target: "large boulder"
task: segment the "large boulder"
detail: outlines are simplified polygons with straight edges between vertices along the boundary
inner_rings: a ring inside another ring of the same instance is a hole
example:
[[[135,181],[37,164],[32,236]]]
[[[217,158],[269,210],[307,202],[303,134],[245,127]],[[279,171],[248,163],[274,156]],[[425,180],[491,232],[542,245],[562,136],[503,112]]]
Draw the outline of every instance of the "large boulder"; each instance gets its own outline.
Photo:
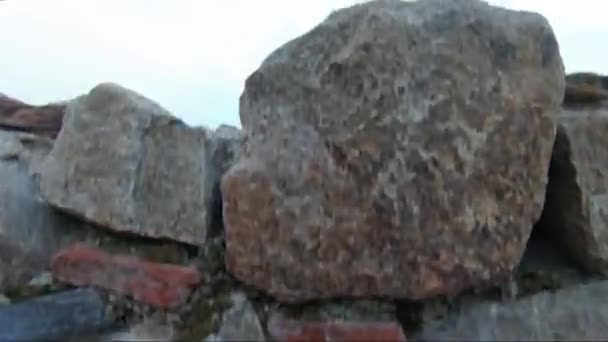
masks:
[[[211,166],[206,144],[208,134],[205,130],[192,128],[176,118],[156,103],[130,90],[116,84],[104,83],[93,88],[90,92],[71,101],[67,108],[63,127],[48,157],[40,168],[42,194],[47,201],[57,208],[116,231],[142,235],[155,238],[166,238],[200,246],[205,242],[211,217],[213,177],[209,177]]]
[[[336,11],[314,29],[274,51],[247,80],[240,102],[240,117],[248,141],[242,158],[222,179],[223,210],[226,233],[226,266],[236,277],[285,301],[342,296],[358,297],[383,296],[419,299],[501,281],[511,273],[523,254],[526,242],[543,206],[548,169],[555,132],[555,116],[564,97],[564,69],[555,37],[549,23],[539,14],[506,10],[478,1],[433,0],[413,2],[388,0],[371,2]]]
[[[575,108],[565,107],[559,117],[559,122],[549,175],[546,206],[539,227],[547,235],[551,236],[560,242],[586,271],[608,276],[608,134],[608,106],[598,106],[594,104]]]

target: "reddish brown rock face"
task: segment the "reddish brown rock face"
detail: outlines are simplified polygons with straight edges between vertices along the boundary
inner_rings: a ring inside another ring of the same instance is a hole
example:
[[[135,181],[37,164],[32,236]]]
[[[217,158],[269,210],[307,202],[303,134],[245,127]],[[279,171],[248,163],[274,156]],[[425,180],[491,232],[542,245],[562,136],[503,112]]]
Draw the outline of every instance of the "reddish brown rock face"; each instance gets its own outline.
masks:
[[[22,131],[33,133],[39,135],[55,138],[61,129],[64,112],[66,106],[61,104],[52,104],[41,106],[32,106],[12,98],[0,93],[0,129]]]
[[[427,0],[414,2],[374,1],[335,12],[313,30],[274,51],[247,80],[240,102],[240,117],[248,141],[242,159],[224,175],[222,187],[228,270],[241,280],[262,289],[285,302],[334,297],[367,297],[380,296],[420,299],[504,281],[519,261],[534,223],[539,219],[543,205],[548,169],[556,128],[555,118],[564,97],[564,71],[556,40],[548,22],[540,15],[497,8],[478,1]]]
[[[60,252],[54,257],[51,265],[54,277],[64,282],[78,286],[96,286],[122,294],[131,296],[136,300],[161,308],[171,308],[183,303],[188,297],[193,289],[202,282],[202,276],[195,268],[148,262],[129,256],[111,255],[93,247],[78,244]]]
[[[399,324],[392,322],[310,322],[286,319],[278,316],[272,316],[268,323],[268,333],[273,340],[279,342],[331,342],[336,341],[347,342],[405,342],[406,338]]]

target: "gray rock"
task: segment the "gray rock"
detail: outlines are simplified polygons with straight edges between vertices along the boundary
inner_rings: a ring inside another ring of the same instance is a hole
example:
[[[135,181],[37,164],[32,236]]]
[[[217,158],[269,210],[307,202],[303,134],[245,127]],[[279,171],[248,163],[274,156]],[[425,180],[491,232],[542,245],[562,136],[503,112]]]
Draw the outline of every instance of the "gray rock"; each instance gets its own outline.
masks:
[[[213,180],[207,176],[210,162],[206,145],[207,133],[203,130],[191,128],[154,102],[132,91],[115,84],[105,83],[93,88],[88,94],[71,101],[66,110],[63,127],[51,152],[40,168],[41,180],[41,191],[46,200],[57,208],[116,231],[132,233],[155,238],[166,238],[197,245],[205,244],[209,223]]]
[[[83,240],[91,234],[81,228],[82,223],[64,215],[52,208],[40,198],[38,188],[31,174],[31,169],[40,163],[52,147],[52,141],[27,134],[0,131],[0,177],[3,181],[0,184],[0,291],[23,285],[33,277],[49,267],[49,259],[58,249],[74,241]]]
[[[608,329],[608,282],[604,281],[574,287],[553,292],[544,292],[515,302],[501,303],[481,303],[463,308],[453,313],[445,320],[438,324],[425,327],[421,333],[408,338],[412,341],[436,341],[451,340],[466,341],[546,341],[569,340],[605,340]]]
[[[223,175],[228,169],[234,165],[241,155],[244,141],[244,136],[242,131],[235,127],[227,125],[220,125],[211,135],[211,153],[214,163],[218,168],[221,175]]]
[[[247,341],[265,341],[266,339],[256,312],[244,293],[240,292],[236,292],[231,295],[232,306],[223,313],[222,320],[219,331],[215,334],[208,336],[205,341],[212,342]]]
[[[105,329],[113,323],[113,317],[107,313],[105,305],[100,296],[92,289],[78,289],[62,292],[14,304],[0,306],[0,341],[28,341],[44,339],[48,340]]]
[[[608,134],[608,107],[592,106],[575,109],[564,109],[559,118],[559,123],[549,175],[550,181],[547,190],[546,208],[541,221],[545,232],[559,240],[586,270],[608,276]]]
[[[210,234],[220,235],[223,228],[222,202],[221,185],[221,179],[228,169],[233,166],[241,155],[244,141],[244,137],[242,131],[233,126],[222,124],[213,131],[209,131],[209,135],[208,145],[213,167],[209,177],[213,180],[212,227],[213,231]]]
[[[412,2],[377,0],[336,11],[317,27],[275,50],[247,80],[240,102],[240,115],[247,142],[243,156],[222,179],[223,208],[226,231],[226,266],[238,278],[287,302],[340,296],[359,297],[382,296],[419,299],[502,282],[519,262],[534,223],[541,214],[553,141],[555,136],[555,119],[564,95],[564,70],[556,39],[548,22],[539,14],[501,9],[476,0],[433,0]]]

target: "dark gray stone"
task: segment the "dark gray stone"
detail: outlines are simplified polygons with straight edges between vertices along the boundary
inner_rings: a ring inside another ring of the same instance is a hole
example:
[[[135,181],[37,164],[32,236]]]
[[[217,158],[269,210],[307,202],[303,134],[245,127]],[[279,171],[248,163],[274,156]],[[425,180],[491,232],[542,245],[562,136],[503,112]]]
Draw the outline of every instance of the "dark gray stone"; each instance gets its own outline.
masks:
[[[559,116],[559,122],[549,175],[549,184],[547,190],[547,199],[541,223],[545,234],[551,236],[560,242],[578,262],[583,268],[590,272],[608,276],[608,134],[608,106],[583,106],[576,109],[572,108],[564,109]]]
[[[14,304],[0,306],[0,341],[26,341],[55,339],[73,335],[93,332],[107,328],[113,323],[113,318],[106,313],[106,306],[98,293],[91,289],[76,289],[45,296]]]
[[[73,241],[82,240],[91,232],[81,228],[83,224],[57,211],[41,199],[37,184],[31,174],[32,168],[40,164],[52,147],[52,140],[28,134],[0,131],[0,200],[0,291],[24,284],[33,276],[48,268],[50,258],[57,250]]]

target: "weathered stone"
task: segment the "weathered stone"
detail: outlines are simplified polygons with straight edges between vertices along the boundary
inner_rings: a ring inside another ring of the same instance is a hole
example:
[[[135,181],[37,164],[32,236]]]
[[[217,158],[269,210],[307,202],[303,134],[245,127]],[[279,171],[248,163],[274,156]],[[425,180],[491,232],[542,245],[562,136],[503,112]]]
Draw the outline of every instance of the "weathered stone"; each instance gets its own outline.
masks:
[[[242,153],[243,137],[242,131],[235,127],[227,125],[221,125],[214,131],[210,131],[208,144],[209,148],[209,153],[212,160],[209,177],[214,180],[213,186],[212,205],[211,214],[212,212],[212,227],[213,231],[209,233],[219,235],[223,228],[221,185],[221,178],[226,172],[238,159]]]
[[[608,282],[598,282],[564,289],[554,292],[544,292],[515,302],[499,303],[486,302],[464,307],[453,313],[444,321],[439,324],[425,327],[421,333],[410,337],[411,340],[432,341],[452,340],[465,341],[518,341],[599,340],[605,339],[608,328]]]
[[[48,268],[51,256],[61,247],[76,240],[83,240],[90,233],[81,227],[82,223],[63,215],[52,208],[40,198],[38,188],[29,170],[42,161],[53,145],[50,140],[29,134],[0,131],[0,199],[0,292],[27,283],[30,278]]]
[[[406,339],[402,329],[398,323],[394,322],[346,322],[342,321],[328,322],[318,322],[298,321],[284,318],[275,314],[270,317],[267,328],[269,334],[273,341],[282,342],[297,342],[316,341],[320,342],[341,341],[354,341],[379,342],[384,341],[405,342]]]
[[[65,109],[65,104],[50,104],[42,106],[33,106],[9,97],[0,93],[0,129],[25,132],[29,132],[35,134],[52,138],[56,137],[62,126],[62,122]]]
[[[210,136],[211,144],[210,153],[214,161],[214,165],[217,165],[220,173],[223,174],[237,161],[241,154],[243,141],[244,137],[242,131],[235,127],[227,125],[220,125]]]
[[[264,341],[266,340],[256,312],[244,293],[240,292],[236,292],[231,295],[232,307],[226,310],[223,314],[220,328],[218,332],[207,337],[206,341],[224,342],[235,341]]]
[[[547,199],[540,227],[560,241],[586,270],[608,276],[608,134],[608,106],[600,107],[595,106],[578,109],[564,109],[559,118],[559,123],[549,175],[549,184],[547,190]]]
[[[62,281],[78,286],[88,286],[92,285],[117,292],[121,294],[131,296],[136,300],[155,306],[163,308],[171,308],[184,303],[194,288],[202,282],[202,276],[195,268],[175,265],[147,262],[131,256],[119,255],[112,255],[101,250],[81,244],[77,244],[58,253],[53,259],[51,265],[54,277]]]
[[[558,47],[550,25],[541,15],[498,8],[479,1],[434,0],[411,2],[379,0],[336,11],[313,30],[278,49],[248,78],[240,103],[240,115],[247,142],[243,157],[222,179],[228,269],[238,278],[285,301],[342,296],[385,296],[418,299],[502,281],[520,260],[533,225],[541,213],[555,128],[555,117],[564,96],[564,71]]]
[[[132,233],[157,238],[168,238],[182,242],[200,245],[204,244],[209,226],[213,179],[207,176],[209,159],[206,149],[206,132],[188,126],[154,102],[132,91],[115,84],[105,83],[95,87],[90,92],[71,101],[66,110],[63,127],[50,154],[41,167],[41,191],[45,199],[55,207],[116,231]]]
[[[100,297],[93,289],[77,289],[62,292],[14,304],[0,306],[0,341],[19,341],[52,340],[68,336],[98,331],[108,327],[113,323],[113,318],[107,314],[106,306]]]

